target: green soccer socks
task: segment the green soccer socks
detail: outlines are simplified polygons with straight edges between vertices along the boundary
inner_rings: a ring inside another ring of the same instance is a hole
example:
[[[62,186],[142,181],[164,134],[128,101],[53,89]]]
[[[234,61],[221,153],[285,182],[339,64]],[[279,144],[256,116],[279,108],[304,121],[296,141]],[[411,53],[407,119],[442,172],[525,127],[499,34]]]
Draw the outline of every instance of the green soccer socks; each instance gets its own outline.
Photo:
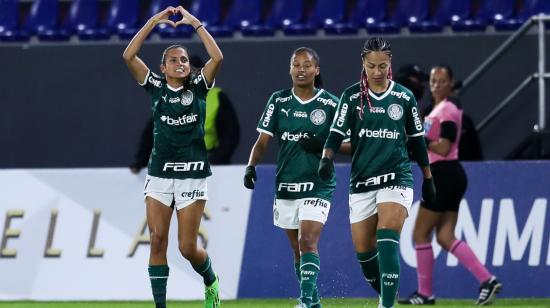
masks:
[[[381,229],[376,232],[378,256],[381,278],[380,284],[381,286],[382,307],[393,307],[396,297],[398,291],[400,270],[399,245],[399,235],[396,231],[388,229]]]
[[[300,268],[301,280],[300,285],[301,293],[300,300],[309,307],[313,304],[313,295],[317,286],[317,278],[320,268],[320,261],[319,256],[315,253],[310,252],[304,253],[301,257]]]
[[[166,289],[167,281],[169,274],[169,267],[166,265],[149,265],[148,269],[151,285],[153,295],[156,308],[166,308]]]
[[[318,290],[318,289],[317,285],[314,290],[312,298],[312,302],[311,307],[314,308],[321,308],[320,298]],[[298,279],[298,282],[301,283],[300,263],[301,262],[297,262],[294,264],[295,268],[295,273]]]
[[[367,281],[378,294],[381,294],[380,279],[380,273],[378,257],[378,251],[379,250],[375,249],[368,252],[361,253],[357,251],[356,255],[361,267],[361,269]]]
[[[208,286],[212,285],[216,279],[216,276],[212,268],[211,264],[211,260],[207,254],[205,262],[201,265],[198,266],[192,265],[194,270],[203,277],[204,285]]]

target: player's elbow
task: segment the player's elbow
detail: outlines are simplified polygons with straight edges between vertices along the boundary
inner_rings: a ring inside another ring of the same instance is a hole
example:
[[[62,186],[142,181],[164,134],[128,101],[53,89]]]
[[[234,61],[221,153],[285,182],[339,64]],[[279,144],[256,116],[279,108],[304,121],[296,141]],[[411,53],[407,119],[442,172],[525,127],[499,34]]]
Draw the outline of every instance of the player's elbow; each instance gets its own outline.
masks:
[[[126,51],[125,51],[122,56],[124,60],[127,64],[132,62],[132,61],[135,57],[135,55],[131,54]]]
[[[211,60],[217,64],[220,65],[223,61],[223,57],[224,59],[223,53],[220,51],[218,54],[213,57],[211,57]]]

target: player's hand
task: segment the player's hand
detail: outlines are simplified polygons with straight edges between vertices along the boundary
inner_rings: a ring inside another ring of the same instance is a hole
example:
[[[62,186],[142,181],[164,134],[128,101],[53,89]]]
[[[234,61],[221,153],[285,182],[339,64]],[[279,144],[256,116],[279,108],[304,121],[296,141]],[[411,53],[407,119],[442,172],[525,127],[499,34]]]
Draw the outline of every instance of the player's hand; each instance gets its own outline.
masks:
[[[181,6],[179,6],[175,9],[182,15],[182,18],[174,24],[176,25],[174,26],[178,26],[182,24],[187,25],[193,25],[193,23],[201,24],[200,23],[200,22],[196,17],[191,14],[185,9]]]
[[[152,17],[150,18],[156,23],[154,24],[165,23],[170,25],[175,28],[177,24],[170,20],[169,17],[178,13],[178,9],[173,7],[174,6],[168,6],[166,9],[156,14]]]
[[[256,170],[255,171],[255,166],[250,166],[250,165],[246,167],[246,169],[244,177],[244,186],[249,189],[254,189],[255,187],[255,183],[257,179]]]
[[[435,201],[436,195],[436,191],[434,183],[433,177],[429,177],[431,178],[424,178],[424,180],[422,186],[422,197],[423,201],[429,204],[433,203]]]
[[[312,137],[305,138],[301,138],[298,143],[300,144],[305,151],[312,153],[318,153],[322,152],[324,146],[325,140],[319,137],[315,136],[310,136]]]
[[[333,174],[334,170],[334,165],[332,160],[326,157],[323,157],[320,161],[318,170],[318,174],[321,179],[321,180],[325,181],[325,182],[330,180]]]

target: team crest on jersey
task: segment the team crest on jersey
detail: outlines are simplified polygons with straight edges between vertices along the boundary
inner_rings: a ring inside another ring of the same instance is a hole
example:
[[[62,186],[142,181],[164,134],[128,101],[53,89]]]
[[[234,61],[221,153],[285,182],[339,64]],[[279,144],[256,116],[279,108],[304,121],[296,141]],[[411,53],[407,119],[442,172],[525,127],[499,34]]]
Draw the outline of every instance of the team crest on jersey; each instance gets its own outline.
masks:
[[[189,90],[186,90],[186,91],[182,93],[181,102],[182,105],[187,106],[191,105],[191,104],[193,100],[193,92]]]
[[[387,112],[389,117],[394,120],[399,120],[402,118],[403,114],[403,108],[401,105],[397,104],[392,104],[388,107]]]
[[[324,123],[326,120],[326,114],[324,110],[320,109],[316,109],[311,112],[310,117],[311,122],[316,125],[320,125]]]

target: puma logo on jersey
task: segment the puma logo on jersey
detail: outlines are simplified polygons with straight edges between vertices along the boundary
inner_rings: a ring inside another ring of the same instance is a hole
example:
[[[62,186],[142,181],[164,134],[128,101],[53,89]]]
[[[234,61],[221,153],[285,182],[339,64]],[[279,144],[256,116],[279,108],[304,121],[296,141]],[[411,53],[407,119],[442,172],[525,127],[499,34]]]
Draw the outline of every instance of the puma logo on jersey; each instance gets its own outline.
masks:
[[[161,96],[163,99],[165,103],[167,100],[167,94],[163,95],[165,96]]]
[[[287,118],[289,115],[289,113],[290,109],[284,110],[286,109],[281,108],[281,111],[286,114]]]

